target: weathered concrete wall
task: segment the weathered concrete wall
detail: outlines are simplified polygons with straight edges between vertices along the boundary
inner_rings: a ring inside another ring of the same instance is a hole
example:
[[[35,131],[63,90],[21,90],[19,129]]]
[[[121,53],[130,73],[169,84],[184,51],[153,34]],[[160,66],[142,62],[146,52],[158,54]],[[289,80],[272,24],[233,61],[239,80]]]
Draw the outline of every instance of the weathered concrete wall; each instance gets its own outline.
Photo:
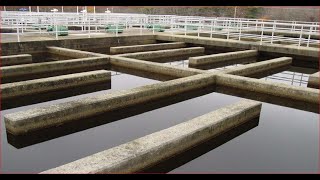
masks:
[[[320,81],[319,76],[319,72],[312,74],[309,76],[308,83],[308,87],[315,88],[319,89],[320,84],[319,86]]]
[[[122,67],[150,72],[159,74],[168,75],[174,77],[185,77],[205,73],[210,73],[209,71],[196,69],[192,68],[188,68],[174,67],[174,66],[139,60],[128,58],[116,56],[110,56],[110,63],[115,66]],[[249,64],[222,71],[213,71],[216,73],[224,73],[238,75],[243,76],[254,77],[261,74],[263,75],[268,74],[271,72],[274,73],[280,72],[284,70],[289,68],[291,63],[291,58],[285,57],[281,57],[283,58],[279,58],[271,60]]]
[[[156,40],[169,41],[176,41],[188,43],[192,43],[196,45],[205,45],[215,47],[228,47],[246,49],[254,49],[259,51],[259,53],[269,54],[271,55],[277,53],[278,56],[289,56],[300,61],[312,62],[313,63],[312,67],[318,67],[319,52],[319,48],[307,47],[289,46],[278,44],[266,44],[260,45],[259,42],[246,42],[242,41],[213,38],[201,37],[188,36],[178,35],[156,35]]]
[[[270,60],[254,63],[249,64],[241,66],[236,67],[231,69],[228,69],[223,71],[224,73],[236,75],[241,76],[255,76],[256,74],[267,73],[270,71],[272,71],[280,69],[282,71],[289,68],[292,62],[292,58],[288,57],[280,57],[282,58],[278,58]]]
[[[129,58],[117,56],[111,56],[110,59],[110,63],[115,66],[118,66],[127,68],[140,70],[150,72],[177,77],[185,77],[203,73],[207,73],[205,72],[207,71],[190,68],[175,67],[170,65],[163,64],[151,62]]]
[[[15,135],[22,134],[34,130],[62,124],[74,120],[81,119],[108,111],[140,103],[146,102],[189,91],[203,88],[215,85],[215,76],[211,74],[201,74],[199,75],[177,79],[160,83],[144,86],[127,90],[118,91],[104,94],[92,97],[84,98],[78,100],[36,108],[5,115],[5,119],[6,129],[11,133]]]
[[[99,70],[97,71],[93,71],[81,73],[65,75],[52,77],[33,80],[19,82],[13,83],[2,84],[0,88],[1,90],[1,94],[2,100],[19,96],[29,95],[33,95],[38,93],[42,93],[44,92],[61,90],[71,88],[75,88],[80,86],[87,85],[100,82],[102,83],[111,80],[111,72],[104,70]]]
[[[90,51],[95,49],[104,48],[106,53],[109,51],[109,47],[129,45],[142,44],[146,44],[157,43],[153,35],[146,35],[136,36],[125,35],[117,37],[105,37],[87,38],[71,39],[53,40],[41,41],[15,42],[1,43],[2,55],[25,54],[25,53],[33,55],[39,53],[47,51],[46,47],[49,46],[63,47],[72,49],[85,50]]]
[[[256,92],[273,95],[275,96],[287,98],[289,99],[302,101],[306,103],[316,104],[319,103],[319,90],[317,89],[307,88],[288,85],[281,83],[272,82],[261,80],[244,77],[232,75],[226,75],[228,74],[219,75],[218,73],[216,83],[217,86],[223,86]]]
[[[14,82],[16,77],[17,78],[21,77],[26,78],[30,75],[35,75],[41,74],[41,77],[49,77],[51,76],[51,72],[56,74],[62,75],[67,73],[67,71],[72,70],[79,70],[86,69],[90,68],[96,70],[104,69],[107,64],[108,66],[109,62],[109,58],[99,57],[90,57],[92,58],[87,58],[68,60],[49,62],[21,65],[17,65],[5,67],[0,67],[2,74],[1,79],[3,83],[12,82]],[[39,78],[40,76],[36,77]]]
[[[223,62],[227,65],[229,65],[233,63],[235,59],[244,59],[242,60],[246,62],[246,58],[252,57],[256,57],[258,55],[258,51],[254,50],[246,50],[244,51],[240,51],[224,53],[208,55],[204,56],[192,57],[189,58],[189,65],[196,65],[215,64]]]
[[[205,49],[202,47],[192,47],[190,48],[185,48],[175,49],[165,50],[151,51],[145,52],[129,53],[117,55],[114,56],[133,58],[143,60],[150,60],[162,58],[168,58],[178,56],[184,56],[201,55],[204,53]]]
[[[59,47],[47,47],[48,52],[50,53],[59,55],[64,56],[75,58],[79,58],[96,57],[108,57],[108,55],[105,55],[97,53],[90,52],[77,50],[65,48]]]
[[[295,55],[299,55],[313,57],[319,57],[319,49],[315,48],[307,47],[302,47],[286,46],[275,44],[266,44],[260,45],[259,43],[251,42],[244,42],[242,41],[213,38],[199,37],[190,36],[174,35],[156,35],[156,40],[177,41],[203,45],[207,45],[227,47],[236,47],[248,49],[255,49],[264,52],[264,51],[269,52],[275,52]]]
[[[223,132],[225,132],[250,120],[259,116],[262,104],[259,102],[245,100],[240,102],[230,105],[188,121],[160,131],[151,134],[132,141],[115,147],[58,167],[42,172],[43,173],[129,173],[138,172],[146,167],[151,166],[188,149]]]
[[[25,64],[32,63],[32,56],[29,54],[21,54],[19,55],[2,56],[0,56],[1,62],[1,66],[8,66],[12,65]]]
[[[182,48],[186,47],[186,44],[183,42],[176,42],[174,43],[169,43],[151,44],[140,45],[128,46],[110,47],[110,54],[120,54],[127,53],[140,52],[149,51],[162,50],[169,49]]]

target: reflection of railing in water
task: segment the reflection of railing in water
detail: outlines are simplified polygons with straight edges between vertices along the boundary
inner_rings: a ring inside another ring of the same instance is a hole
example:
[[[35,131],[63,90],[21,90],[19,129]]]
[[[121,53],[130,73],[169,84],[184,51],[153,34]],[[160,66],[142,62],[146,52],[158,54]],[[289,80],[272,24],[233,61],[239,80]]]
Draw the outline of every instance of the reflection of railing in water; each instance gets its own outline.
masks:
[[[292,85],[299,86],[307,87],[308,82],[309,74],[301,73],[290,71],[284,71],[279,73],[273,74],[269,76],[261,78],[262,79],[269,81],[270,80],[278,80],[283,83],[287,83]],[[167,63],[168,64],[173,66],[188,67],[188,60],[181,60],[183,61],[178,61]],[[219,71],[228,69],[233,68],[238,66],[242,66],[244,64],[233,64],[235,65],[231,65],[218,68],[210,69],[207,70],[209,71],[213,71],[217,70]],[[294,78],[296,77],[300,78],[298,79]],[[288,77],[283,77],[285,76],[290,76]],[[198,67],[193,67],[196,68]],[[198,68],[201,69],[203,68]]]
[[[302,86],[307,87],[309,75],[308,74],[293,72],[288,71],[284,71],[284,72],[279,73],[266,77],[265,76],[265,80],[272,79],[276,80],[280,80],[281,82],[285,81],[290,83],[291,81],[291,85],[298,85],[296,84],[297,82],[299,86]],[[284,77],[280,75],[288,75],[291,77]],[[295,79],[295,77],[297,77],[300,79]]]
[[[254,119],[253,119],[246,122],[223,133],[204,142],[188,150],[168,159],[163,161],[158,164],[143,170],[140,172],[146,173],[150,173],[154,172],[161,173],[166,173],[189,162],[214,149],[233,139],[258,126],[259,122],[259,117]]]

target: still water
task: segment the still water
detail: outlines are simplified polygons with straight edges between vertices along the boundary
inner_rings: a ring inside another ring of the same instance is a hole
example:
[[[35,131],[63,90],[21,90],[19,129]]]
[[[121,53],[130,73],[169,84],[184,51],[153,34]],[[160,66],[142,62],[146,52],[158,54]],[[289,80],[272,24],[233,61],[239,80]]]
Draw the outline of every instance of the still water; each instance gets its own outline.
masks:
[[[1,172],[14,173],[36,173],[65,164],[84,157],[127,142],[146,135],[169,127],[191,119],[230,104],[244,99],[242,98],[213,92],[190,99],[182,96],[183,102],[163,102],[164,106],[148,109],[149,104],[135,109],[137,113],[126,111],[119,115],[122,119],[90,128],[77,131],[37,143],[20,145],[11,142],[14,146],[8,143],[3,121],[3,115],[45,105],[54,104],[124,89],[128,89],[144,85],[161,82],[160,81],[127,74],[113,72],[110,90],[104,90],[92,93],[10,109],[1,111],[2,125],[1,133],[2,141],[2,168]],[[318,172],[319,132],[319,115],[315,113],[271,104],[263,103],[261,114],[257,125],[219,145],[214,148],[207,144],[203,152],[191,158],[186,157],[184,163],[177,163],[164,170],[154,168],[152,172],[186,173],[253,172],[287,172],[314,173]],[[111,115],[105,114],[103,118],[109,119]]]

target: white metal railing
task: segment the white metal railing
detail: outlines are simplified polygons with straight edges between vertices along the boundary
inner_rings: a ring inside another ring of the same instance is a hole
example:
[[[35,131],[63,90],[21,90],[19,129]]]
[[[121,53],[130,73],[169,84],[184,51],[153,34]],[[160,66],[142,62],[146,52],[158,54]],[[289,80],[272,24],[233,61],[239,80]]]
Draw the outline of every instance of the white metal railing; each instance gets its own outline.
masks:
[[[42,29],[46,29],[51,26],[81,27],[81,33],[87,33],[90,38],[92,27],[96,33],[108,24],[116,26],[115,32],[118,37],[119,24],[126,29],[133,28],[140,28],[140,36],[147,24],[152,25],[152,32],[155,33],[155,24],[168,28],[167,30],[173,34],[174,32],[186,34],[195,33],[199,38],[201,34],[207,34],[211,39],[215,35],[221,35],[227,39],[239,40],[248,39],[248,38],[261,44],[266,43],[275,43],[279,42],[292,43],[298,46],[310,46],[319,44],[319,22],[313,22],[286,21],[274,20],[267,20],[239,18],[217,17],[184,16],[168,15],[153,15],[139,14],[117,13],[90,13],[50,12],[30,12],[8,11],[1,11],[1,29],[15,29],[16,33],[9,34],[16,34],[19,43],[21,35],[36,34],[48,34]],[[55,32],[56,39],[58,39],[58,34],[66,31],[58,31],[56,27]],[[291,34],[292,37],[282,37],[281,33]],[[39,27],[36,31],[34,27]],[[78,32],[70,30],[68,32]]]

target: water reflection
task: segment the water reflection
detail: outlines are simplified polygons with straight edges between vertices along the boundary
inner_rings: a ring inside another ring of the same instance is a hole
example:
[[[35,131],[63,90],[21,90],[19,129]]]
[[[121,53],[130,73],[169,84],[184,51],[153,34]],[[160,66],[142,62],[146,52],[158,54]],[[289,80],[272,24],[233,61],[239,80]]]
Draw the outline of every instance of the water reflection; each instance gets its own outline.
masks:
[[[243,58],[237,59],[230,61],[224,61],[212,64],[201,65],[197,65],[189,64],[189,67],[194,68],[205,70],[217,68],[231,65],[238,64],[244,64],[255,63],[257,59],[258,58],[252,57],[254,58],[250,57],[252,58]]]
[[[104,90],[111,89],[111,80],[107,80],[107,81],[89,85],[79,86],[75,88],[56,91],[52,91],[43,93],[39,93],[32,95],[27,95],[1,100],[1,106],[2,110],[18,107],[28,105],[34,104],[42,102],[54,100],[73,96],[89,93]]]
[[[276,96],[269,94],[261,93],[245,90],[229,87],[219,85],[219,86],[216,87],[216,92],[241,97],[260,101],[274,104],[293,108],[311,112],[318,113],[319,113],[319,104],[314,104],[301,101],[297,100],[294,100],[286,98]]]
[[[174,156],[155,165],[151,167],[145,169],[140,172],[145,173],[166,173],[171,171],[187,163],[216,148],[250,130],[258,126],[259,122],[259,117],[254,119],[253,119],[246,122],[222,133],[206,141],[205,141],[198,145],[192,148]]]
[[[166,75],[161,74],[157,73],[152,73],[145,71],[139,70],[117,66],[112,65],[111,68],[111,70],[118,72],[129,74],[145,78],[157,80],[162,81],[166,81],[170,80],[177,79],[177,77]]]
[[[66,123],[62,125],[39,130],[22,135],[18,136],[15,136],[7,132],[7,137],[8,143],[17,148],[21,148],[42,142],[63,136],[95,127],[101,125],[113,122],[119,120],[146,112],[173,104],[190,99],[210,93],[214,91],[214,87],[210,87],[197,90],[190,91],[182,94],[176,95],[169,97],[162,98],[158,100],[145,103],[139,104],[116,110],[101,114],[94,117],[82,119],[72,122]]]

